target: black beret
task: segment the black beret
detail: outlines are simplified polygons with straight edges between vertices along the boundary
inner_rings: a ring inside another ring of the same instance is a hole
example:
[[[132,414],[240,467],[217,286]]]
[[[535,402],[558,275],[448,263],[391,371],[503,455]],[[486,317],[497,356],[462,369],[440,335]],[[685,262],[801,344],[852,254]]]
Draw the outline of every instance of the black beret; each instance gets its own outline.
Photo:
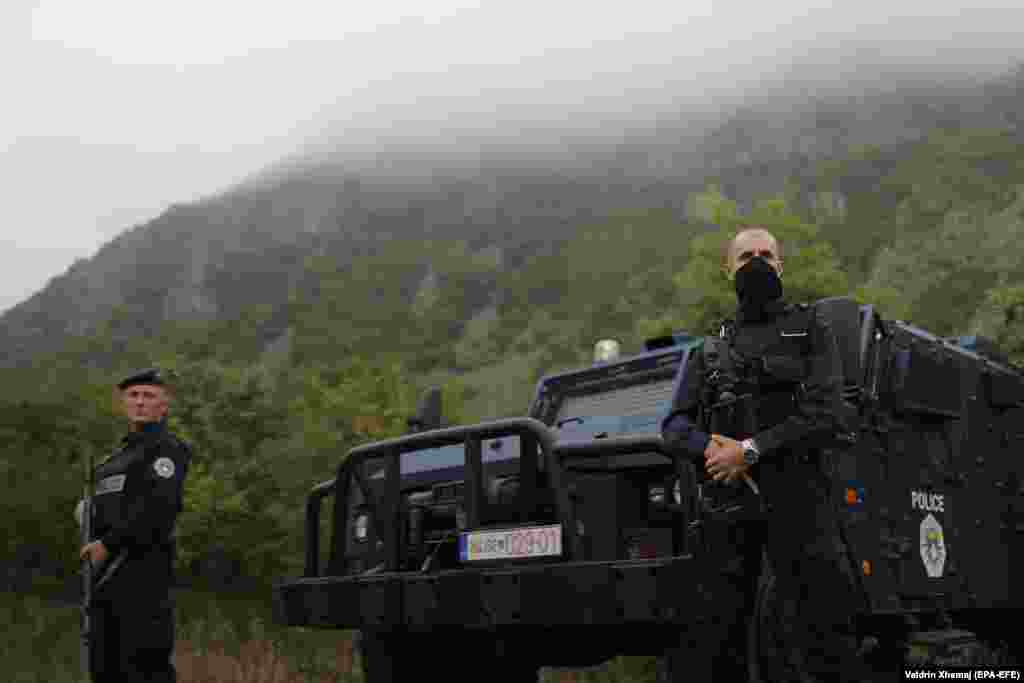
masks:
[[[118,383],[117,387],[122,390],[130,386],[143,384],[165,386],[166,382],[159,369],[155,368],[150,368],[130,375]]]

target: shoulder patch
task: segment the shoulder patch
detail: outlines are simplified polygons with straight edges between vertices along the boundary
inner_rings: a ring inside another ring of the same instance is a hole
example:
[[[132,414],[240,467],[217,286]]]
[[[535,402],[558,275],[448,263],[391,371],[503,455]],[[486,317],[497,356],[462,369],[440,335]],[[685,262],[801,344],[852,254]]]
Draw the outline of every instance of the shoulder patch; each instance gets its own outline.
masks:
[[[166,457],[160,457],[155,461],[153,466],[158,476],[165,478],[169,478],[173,476],[175,472],[175,465],[174,461]]]
[[[125,474],[118,474],[109,476],[102,479],[96,484],[94,495],[98,496],[103,494],[123,491],[127,477]]]

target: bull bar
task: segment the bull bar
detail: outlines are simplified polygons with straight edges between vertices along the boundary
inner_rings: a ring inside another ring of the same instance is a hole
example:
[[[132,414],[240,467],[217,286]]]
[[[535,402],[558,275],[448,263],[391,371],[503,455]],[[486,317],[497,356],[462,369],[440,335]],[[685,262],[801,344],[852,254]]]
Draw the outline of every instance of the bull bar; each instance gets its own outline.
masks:
[[[582,561],[579,536],[561,461],[578,458],[595,459],[643,452],[660,454],[673,463],[681,483],[693,476],[685,457],[669,453],[659,435],[630,436],[558,443],[548,426],[534,418],[514,418],[423,432],[359,446],[339,465],[336,478],[316,485],[307,497],[304,576],[274,585],[274,621],[280,625],[342,629],[385,628],[429,629],[435,626],[490,628],[509,625],[611,624],[627,622],[687,623],[700,615],[716,573],[708,570],[704,553],[698,558],[689,552],[690,511],[686,501],[673,507],[680,521],[673,530],[673,556],[646,560]],[[398,532],[401,509],[399,482],[400,455],[408,451],[465,443],[466,530],[477,530],[483,502],[481,440],[512,435],[521,438],[519,493],[524,522],[529,522],[529,502],[536,493],[536,472],[545,468],[555,496],[556,517],[563,530],[563,555],[554,563],[472,567],[431,572],[398,571],[406,538]],[[348,494],[353,483],[363,490],[383,546],[384,566],[378,572],[344,575],[336,570],[348,544],[347,524]],[[334,495],[334,536],[326,575],[319,575],[319,525],[322,499]],[[385,461],[385,495],[373,497],[360,472],[360,465],[371,457]]]

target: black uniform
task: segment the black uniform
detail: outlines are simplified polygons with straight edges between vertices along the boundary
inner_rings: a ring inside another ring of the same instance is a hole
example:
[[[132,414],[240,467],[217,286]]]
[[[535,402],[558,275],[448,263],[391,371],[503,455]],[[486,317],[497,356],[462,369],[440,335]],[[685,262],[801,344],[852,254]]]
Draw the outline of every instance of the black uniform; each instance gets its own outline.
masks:
[[[119,449],[95,469],[94,517],[93,524],[94,538],[103,542],[110,554],[105,564],[94,572],[91,657],[95,683],[148,681],[171,682],[177,680],[172,661],[175,632],[173,604],[170,593],[176,549],[173,534],[176,518],[182,508],[182,490],[190,459],[190,450],[187,444],[171,434],[163,422],[147,424],[142,430],[125,436]]]
[[[829,483],[821,461],[821,449],[840,432],[842,369],[837,345],[828,323],[814,314],[813,308],[788,305],[776,299],[751,314],[739,308],[734,325],[723,325],[723,335],[734,352],[735,395],[752,394],[753,433],[725,434],[734,438],[754,437],[762,458],[749,472],[758,483],[765,508],[760,521],[740,523],[731,531],[734,542],[742,546],[747,559],[737,576],[750,615],[763,546],[776,576],[778,593],[789,609],[783,623],[793,628],[786,639],[801,650],[807,669],[822,680],[837,680],[840,674],[859,679],[849,629],[857,603],[830,497]],[[661,426],[666,444],[692,455],[703,473],[703,453],[711,437],[703,430],[702,416],[714,399],[716,376],[708,370],[703,352],[691,353],[679,402]],[[724,638],[743,653],[744,625],[740,619]],[[736,497],[746,488],[711,485],[710,496]],[[723,680],[717,673],[736,659],[719,660],[714,680]]]

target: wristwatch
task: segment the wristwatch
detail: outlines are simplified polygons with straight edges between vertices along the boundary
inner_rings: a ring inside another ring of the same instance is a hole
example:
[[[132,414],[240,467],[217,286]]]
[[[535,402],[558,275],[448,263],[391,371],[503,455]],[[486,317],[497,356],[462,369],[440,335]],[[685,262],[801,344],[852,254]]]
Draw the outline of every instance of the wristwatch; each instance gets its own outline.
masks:
[[[742,440],[741,445],[743,449],[744,460],[747,465],[753,465],[757,463],[760,457],[760,452],[758,449],[756,444],[752,438]]]

